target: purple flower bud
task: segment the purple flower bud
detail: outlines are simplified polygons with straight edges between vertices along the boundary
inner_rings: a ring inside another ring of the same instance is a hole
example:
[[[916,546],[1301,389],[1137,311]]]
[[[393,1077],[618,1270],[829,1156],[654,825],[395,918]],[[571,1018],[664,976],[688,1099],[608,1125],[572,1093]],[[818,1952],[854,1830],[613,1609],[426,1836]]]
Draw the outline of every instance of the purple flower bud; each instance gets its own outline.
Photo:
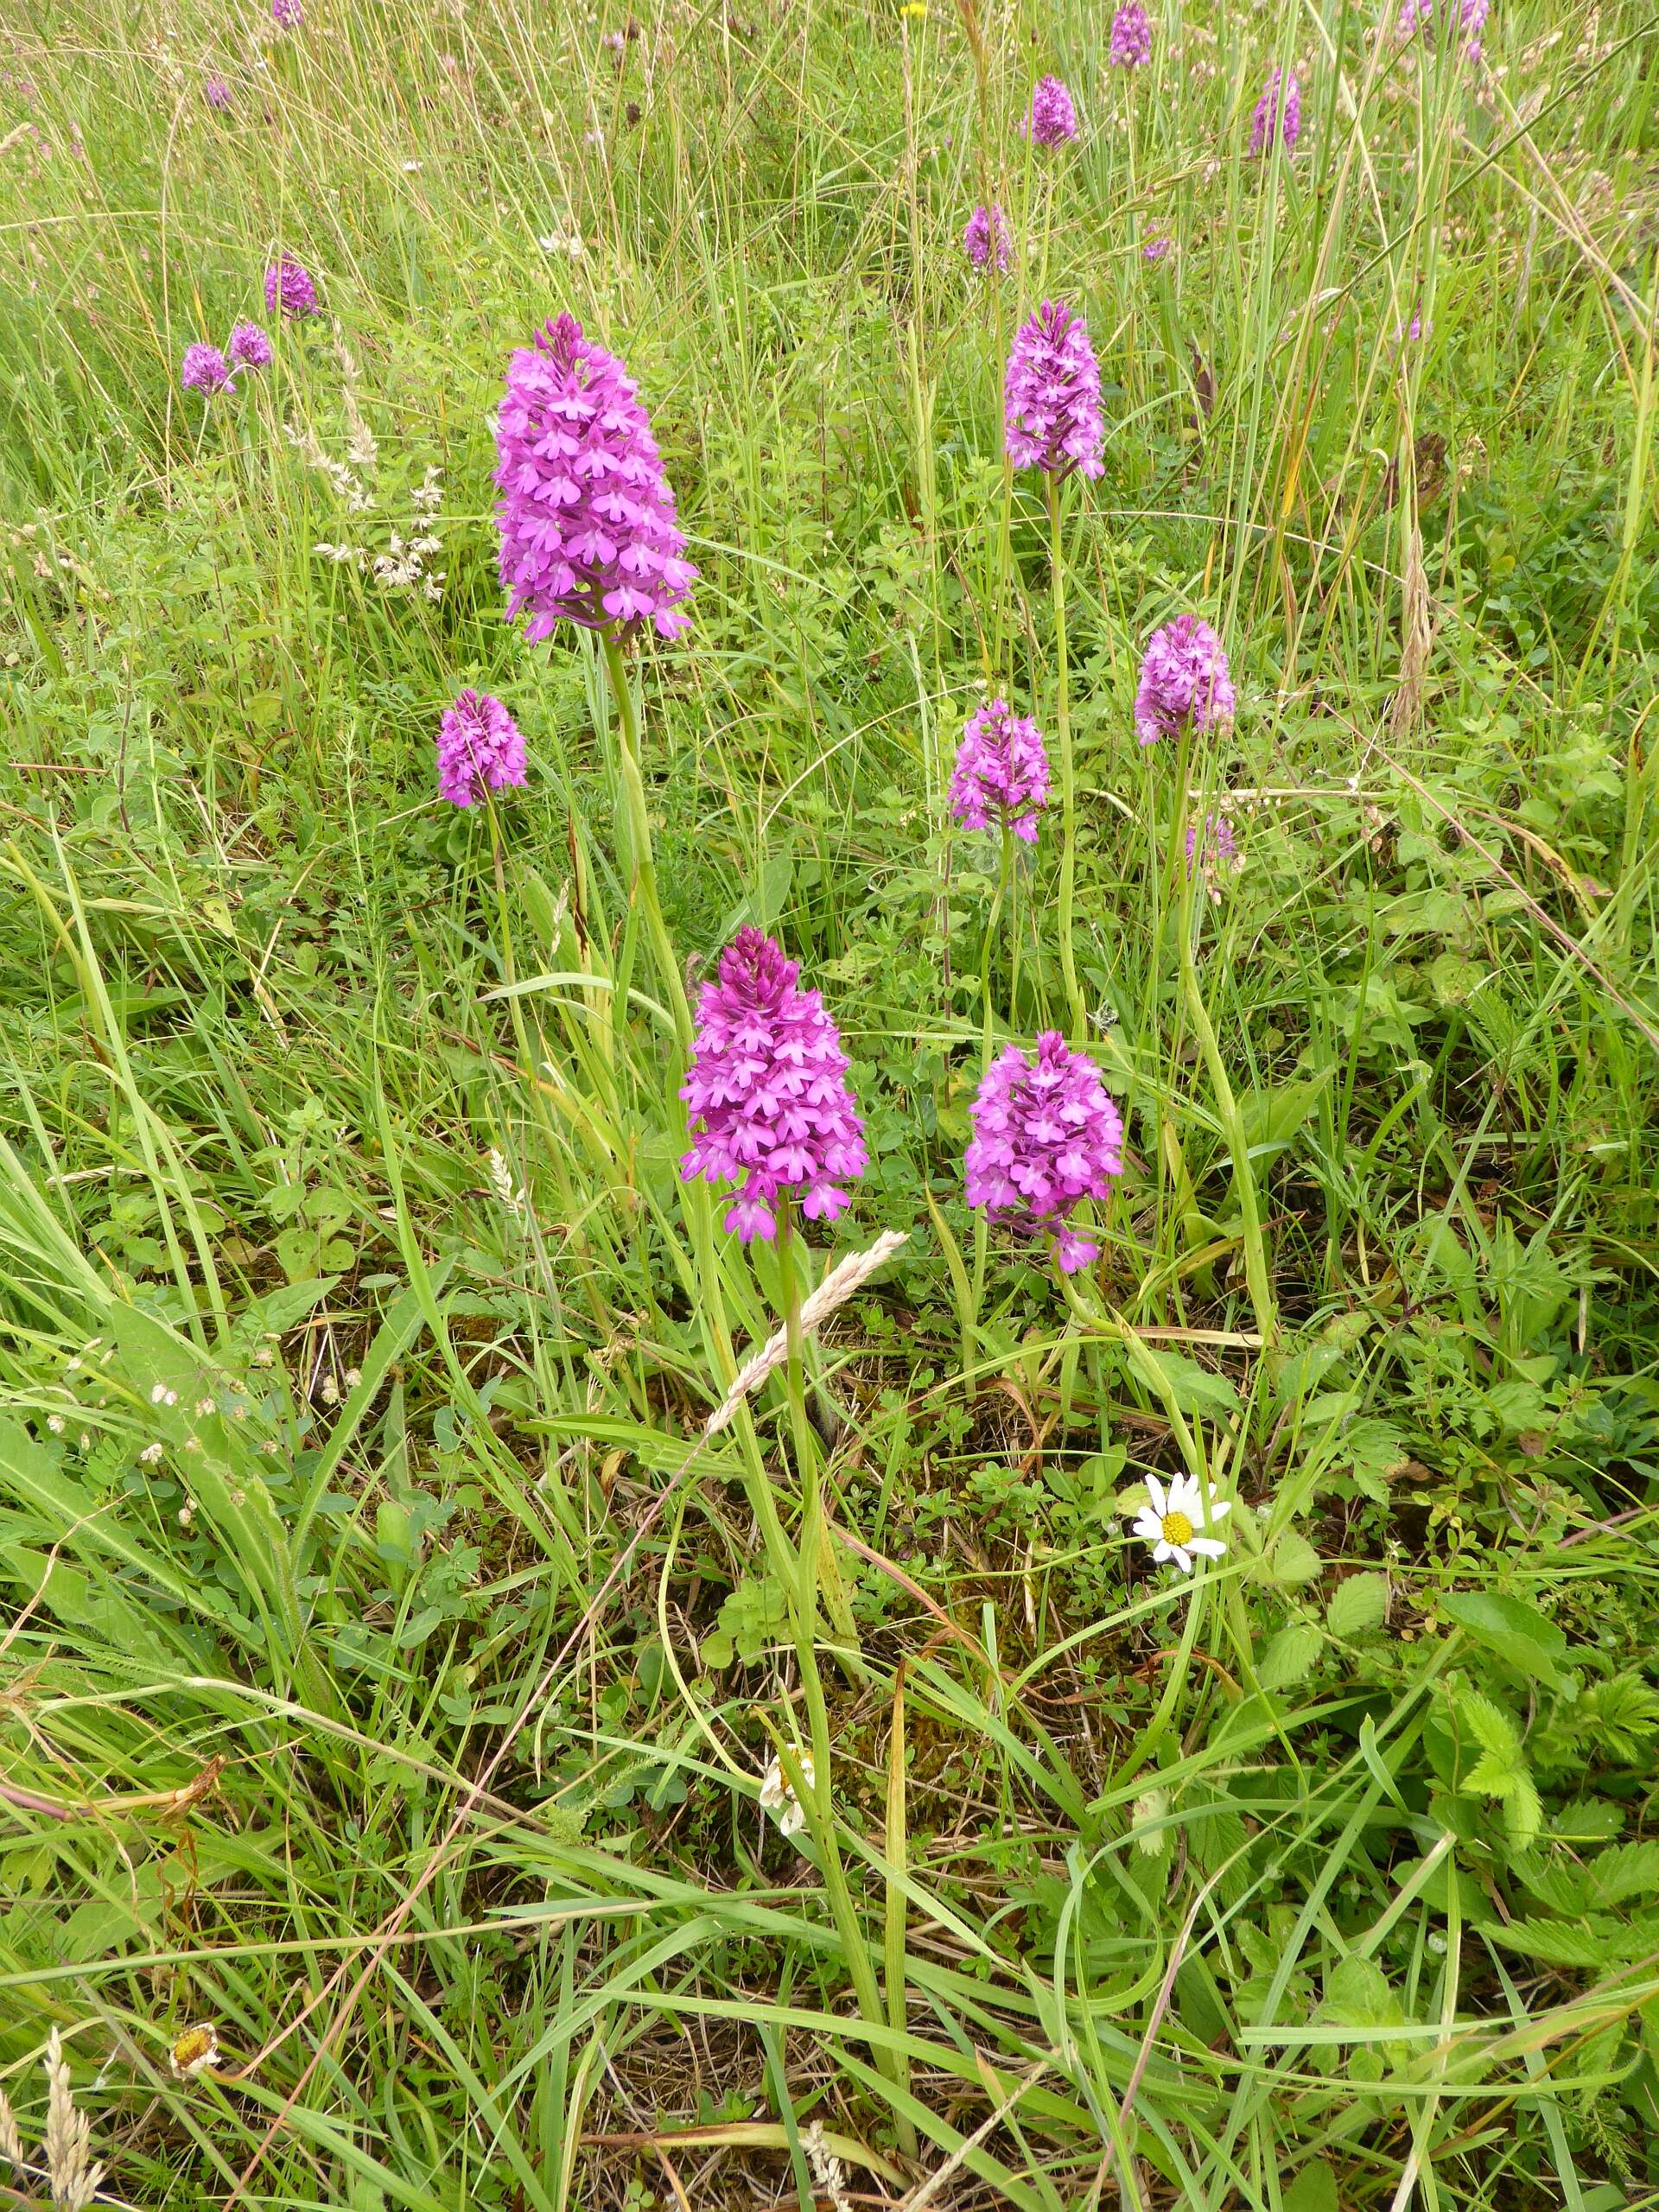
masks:
[[[181,362],[180,382],[184,388],[199,390],[206,397],[220,391],[235,391],[230,366],[222,350],[208,343],[197,340],[186,347]]]
[[[1147,240],[1142,247],[1143,257],[1147,262],[1156,264],[1165,259],[1169,253],[1171,242],[1166,236],[1157,236]]]
[[[233,363],[251,369],[263,368],[270,364],[273,357],[273,349],[270,339],[262,327],[250,321],[237,322],[232,329],[228,344],[229,357]]]
[[[1033,90],[1026,130],[1037,145],[1052,146],[1074,140],[1079,136],[1079,124],[1073,99],[1063,79],[1050,74],[1039,79]]]
[[[1097,1256],[1098,1246],[1070,1227],[1071,1212],[1084,1198],[1104,1199],[1122,1168],[1122,1120],[1095,1065],[1084,1053],[1070,1049],[1058,1031],[1039,1035],[1034,1062],[1016,1046],[1007,1046],[986,1071],[969,1112],[974,1131],[963,1157],[967,1201],[1024,1234],[1052,1234],[1061,1270],[1071,1274]]]
[[[1220,880],[1224,875],[1236,874],[1242,865],[1233,827],[1226,812],[1207,812],[1202,826],[1190,821],[1186,832],[1185,852],[1188,875],[1192,874],[1196,861],[1209,898],[1218,903],[1221,897]]]
[[[993,203],[988,208],[982,205],[976,207],[964,230],[963,243],[966,257],[976,270],[983,270],[992,261],[998,274],[1008,269],[1013,248],[1007,226],[1000,206]]]
[[[1114,14],[1111,26],[1109,59],[1113,67],[1135,67],[1146,63],[1151,57],[1151,29],[1146,11],[1137,0],[1123,0]]]
[[[526,640],[544,639],[563,618],[601,632],[626,635],[649,618],[662,636],[671,639],[688,626],[690,617],[678,609],[698,571],[685,558],[674,497],[636,386],[620,359],[583,335],[581,324],[563,313],[512,357],[496,428],[499,574],[510,594],[508,620],[527,612]]]
[[[1459,25],[1465,38],[1465,54],[1469,60],[1478,60],[1482,53],[1482,32],[1490,12],[1491,0],[1460,0]],[[1412,37],[1418,30],[1431,24],[1433,17],[1433,0],[1402,0],[1396,25],[1396,35],[1402,41]]]
[[[286,321],[297,321],[315,313],[318,305],[315,282],[304,265],[284,252],[265,270],[264,286],[267,311]]]
[[[1135,711],[1138,742],[1144,747],[1179,733],[1185,726],[1198,731],[1230,723],[1236,702],[1224,651],[1214,629],[1190,613],[1178,617],[1153,633],[1143,658]]]
[[[1046,302],[1018,331],[1011,346],[1005,379],[1006,450],[1017,467],[1036,467],[1062,477],[1076,467],[1089,478],[1100,476],[1103,467],[1103,424],[1101,413],[1099,371],[1084,321],[1062,303]]]
[[[687,1105],[692,1144],[680,1162],[683,1178],[741,1185],[723,1224],[744,1242],[775,1236],[778,1204],[793,1192],[804,1192],[802,1211],[809,1218],[835,1218],[849,1202],[839,1183],[861,1175],[868,1163],[861,1122],[845,1077],[849,1061],[818,991],[798,988],[798,966],[757,928],[745,926],[720,958],[718,982],[705,983],[700,995],[692,1063],[679,1094]]]
[[[1281,124],[1279,91],[1281,70],[1276,64],[1272,70],[1265,89],[1254,111],[1249,150],[1251,156],[1259,156],[1270,149]],[[1298,79],[1293,71],[1287,80],[1282,106],[1282,140],[1287,153],[1294,147],[1301,130],[1300,92]]]
[[[270,0],[270,15],[272,22],[280,30],[297,29],[303,22],[302,0]]]
[[[436,742],[440,796],[461,808],[471,807],[485,785],[493,791],[526,783],[525,742],[506,707],[493,696],[464,689],[442,715]]]
[[[207,104],[217,111],[229,110],[233,101],[229,83],[221,73],[215,71],[208,75],[203,83],[203,96]]]
[[[1044,739],[1033,719],[1014,715],[1004,699],[989,700],[967,721],[949,790],[949,804],[956,819],[976,831],[1007,827],[1024,842],[1035,843],[1038,835],[1037,814],[1046,806],[1049,789],[1049,765]]]

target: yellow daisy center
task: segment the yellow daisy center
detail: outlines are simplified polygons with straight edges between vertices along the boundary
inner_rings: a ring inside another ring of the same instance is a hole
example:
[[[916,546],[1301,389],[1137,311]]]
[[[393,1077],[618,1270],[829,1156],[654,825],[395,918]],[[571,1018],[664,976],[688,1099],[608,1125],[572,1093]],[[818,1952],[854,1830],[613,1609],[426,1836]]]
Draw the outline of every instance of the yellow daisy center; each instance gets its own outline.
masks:
[[[1194,1533],[1193,1524],[1184,1513],[1171,1510],[1163,1516],[1161,1525],[1162,1535],[1165,1541],[1175,1547],[1184,1547],[1192,1538]]]

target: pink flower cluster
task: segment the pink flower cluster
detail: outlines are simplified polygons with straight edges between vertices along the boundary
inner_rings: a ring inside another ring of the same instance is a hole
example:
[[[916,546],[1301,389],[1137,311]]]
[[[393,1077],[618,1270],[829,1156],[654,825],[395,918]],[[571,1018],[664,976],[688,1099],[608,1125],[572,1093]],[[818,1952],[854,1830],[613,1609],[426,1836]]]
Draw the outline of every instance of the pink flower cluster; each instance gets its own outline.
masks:
[[[626,632],[649,618],[662,636],[671,639],[689,626],[689,616],[678,609],[698,571],[687,560],[671,486],[635,384],[619,359],[584,336],[581,324],[564,312],[512,356],[496,429],[499,573],[510,596],[508,620],[528,613],[524,636],[531,642],[546,638],[563,618],[601,632]]]
[[[268,366],[273,359],[273,348],[270,337],[261,326],[251,321],[242,321],[233,327],[228,343],[228,351],[231,361],[251,370]]]
[[[845,1076],[849,1061],[818,991],[798,988],[798,966],[757,928],[745,926],[721,957],[718,981],[702,988],[691,1065],[680,1092],[691,1122],[691,1146],[681,1161],[682,1176],[741,1185],[723,1224],[743,1241],[773,1239],[779,1205],[792,1192],[804,1192],[802,1211],[810,1219],[833,1219],[849,1202],[839,1183],[861,1175],[868,1163],[862,1124]]]
[[[1190,613],[1179,616],[1153,633],[1143,658],[1135,709],[1137,740],[1143,747],[1180,733],[1185,727],[1198,732],[1231,721],[1236,702],[1225,653],[1216,631],[1199,618]]]
[[[1460,0],[1460,28],[1465,39],[1465,54],[1469,60],[1478,60],[1482,53],[1482,33],[1490,11],[1491,0]],[[1402,0],[1395,31],[1401,41],[1409,39],[1420,29],[1433,22],[1434,0]]]
[[[1033,141],[1039,145],[1052,146],[1074,140],[1080,135],[1078,119],[1071,94],[1061,78],[1051,74],[1040,79],[1034,87],[1026,129]]]
[[[229,82],[220,72],[214,71],[206,78],[203,86],[203,95],[207,104],[217,111],[226,111],[232,105],[232,96]]]
[[[1034,720],[1013,715],[1006,701],[997,697],[976,711],[966,724],[950,782],[948,802],[957,820],[976,831],[1008,827],[1021,842],[1035,843],[1038,835],[1037,814],[1048,804],[1049,764],[1043,739]]]
[[[1251,156],[1260,156],[1271,149],[1276,132],[1281,130],[1286,152],[1293,149],[1300,134],[1301,120],[1300,89],[1297,77],[1293,71],[1286,80],[1281,118],[1280,95],[1281,69],[1275,64],[1254,113],[1249,149]]]
[[[1216,903],[1220,903],[1222,878],[1236,874],[1243,865],[1232,823],[1225,812],[1207,812],[1201,826],[1196,822],[1189,823],[1185,843],[1188,875],[1192,875],[1197,865],[1207,895]]]
[[[1075,468],[1091,478],[1102,474],[1104,430],[1100,404],[1100,373],[1083,318],[1058,302],[1045,302],[1018,331],[1011,346],[1005,378],[1005,449],[1017,467],[1036,467],[1062,477]]]
[[[963,232],[963,246],[968,260],[976,270],[982,270],[993,264],[997,273],[1007,270],[1013,249],[1008,228],[1001,207],[994,203],[988,207],[983,205],[975,207]]]
[[[1136,0],[1123,0],[1114,14],[1110,30],[1109,61],[1117,67],[1133,67],[1140,66],[1150,60],[1152,42],[1150,24],[1144,7]]]
[[[305,266],[283,251],[265,270],[264,284],[267,311],[286,321],[297,321],[317,312],[317,297],[315,282]]]
[[[525,741],[505,706],[493,696],[464,689],[442,715],[436,739],[440,796],[460,808],[470,807],[486,787],[494,791],[526,783]]]
[[[181,362],[180,382],[184,388],[200,390],[205,397],[220,391],[234,392],[235,385],[224,351],[206,341],[195,341],[186,347]]]
[[[1058,1031],[1039,1035],[1034,1062],[1016,1046],[1007,1046],[987,1070],[969,1112],[974,1131],[963,1160],[968,1203],[1028,1234],[1049,1233],[1062,1271],[1073,1274],[1097,1256],[1098,1245],[1070,1226],[1070,1215],[1083,1199],[1104,1199],[1122,1168],[1122,1121],[1094,1065],[1084,1054],[1071,1050]]]

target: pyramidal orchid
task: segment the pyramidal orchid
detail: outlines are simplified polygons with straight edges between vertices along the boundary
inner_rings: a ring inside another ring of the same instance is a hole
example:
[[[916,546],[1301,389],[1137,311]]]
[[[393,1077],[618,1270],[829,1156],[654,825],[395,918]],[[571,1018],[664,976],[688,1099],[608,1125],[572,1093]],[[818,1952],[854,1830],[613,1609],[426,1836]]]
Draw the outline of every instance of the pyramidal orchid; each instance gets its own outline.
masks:
[[[1150,639],[1142,661],[1135,709],[1137,740],[1143,747],[1186,730],[1199,732],[1231,722],[1236,700],[1224,651],[1215,630],[1199,618],[1188,613],[1160,627]]]
[[[1259,158],[1271,149],[1276,134],[1281,135],[1287,154],[1294,148],[1301,130],[1301,105],[1300,82],[1293,71],[1284,80],[1282,106],[1281,101],[1281,71],[1275,64],[1253,115],[1249,154]]]
[[[267,311],[286,321],[298,321],[317,312],[317,295],[314,279],[304,265],[283,251],[265,270],[264,286]]]
[[[493,696],[464,689],[442,715],[436,741],[440,796],[460,808],[470,807],[486,787],[493,791],[524,785],[526,779],[525,741],[507,709]]]
[[[680,606],[698,571],[686,559],[672,492],[637,387],[620,359],[586,336],[575,318],[563,312],[512,356],[496,427],[499,574],[509,594],[508,620],[526,616],[524,636],[531,642],[546,639],[563,619],[613,638],[629,634],[648,619],[664,639],[675,637],[690,625]]]
[[[1144,7],[1136,0],[1123,0],[1114,14],[1110,29],[1109,62],[1116,67],[1134,68],[1150,60],[1152,42],[1150,24]]]
[[[967,259],[974,269],[982,271],[993,265],[997,274],[1007,270],[1013,250],[1007,221],[999,205],[976,207],[963,232],[963,245]]]
[[[1043,77],[1034,87],[1025,128],[1034,144],[1049,147],[1075,140],[1079,135],[1079,122],[1071,93],[1061,78],[1052,74]]]
[[[204,341],[195,341],[186,347],[181,362],[180,382],[184,388],[199,390],[205,397],[220,391],[235,391],[230,365],[221,349]]]
[[[1072,1211],[1085,1199],[1104,1199],[1122,1167],[1122,1120],[1092,1060],[1069,1047],[1058,1031],[1039,1035],[1034,1059],[1011,1045],[995,1059],[982,1078],[969,1112],[974,1132],[963,1157],[968,1203],[1026,1235],[1048,1234],[1061,1271],[1073,1274],[1096,1257],[1099,1246],[1071,1226]]]
[[[1023,842],[1035,843],[1038,835],[1037,815],[1047,805],[1050,778],[1048,757],[1042,736],[1033,719],[1015,715],[1003,698],[989,700],[969,718],[963,732],[950,785],[949,802],[952,814],[965,827],[977,830],[1007,828]]]
[[[806,1217],[832,1220],[849,1202],[841,1183],[861,1176],[867,1165],[863,1126],[846,1077],[849,1061],[819,993],[798,988],[798,965],[758,929],[747,925],[721,956],[717,981],[704,985],[699,998],[691,1065],[679,1092],[688,1109],[692,1143],[681,1161],[682,1177],[741,1185],[723,1224],[744,1242],[775,1238],[780,1205],[798,1192]]]
[[[1044,302],[1019,329],[1011,346],[1005,378],[1005,431],[1007,453],[1017,467],[1036,467],[1058,478],[1076,470],[1090,478],[1102,474],[1104,429],[1101,410],[1099,369],[1083,318],[1060,302]]]

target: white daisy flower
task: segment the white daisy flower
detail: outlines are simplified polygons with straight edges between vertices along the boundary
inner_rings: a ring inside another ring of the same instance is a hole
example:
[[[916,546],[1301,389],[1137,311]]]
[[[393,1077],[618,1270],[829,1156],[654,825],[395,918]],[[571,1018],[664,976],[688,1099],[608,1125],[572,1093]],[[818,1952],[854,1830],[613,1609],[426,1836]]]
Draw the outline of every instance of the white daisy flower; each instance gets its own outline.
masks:
[[[1135,1516],[1132,1532],[1152,1547],[1155,1563],[1173,1560],[1182,1573],[1191,1573],[1194,1555],[1217,1559],[1225,1554],[1226,1544],[1211,1535],[1198,1533],[1211,1529],[1231,1511],[1231,1502],[1219,1499],[1214,1484],[1201,1486],[1195,1478],[1181,1474],[1170,1484],[1167,1491],[1157,1477],[1147,1476],[1145,1485],[1151,1503]],[[1207,1503],[1203,1493],[1207,1487]]]
[[[186,2081],[219,2064],[220,2052],[215,2024],[203,2023],[190,2027],[174,2042],[169,2052],[169,2068],[175,2080]]]
[[[764,1774],[760,1792],[760,1803],[763,1808],[776,1815],[780,1831],[786,1838],[798,1834],[805,1825],[805,1814],[784,1772],[780,1758],[774,1754]],[[815,1770],[811,1756],[803,1751],[797,1755],[803,1779],[809,1789],[815,1786]]]

